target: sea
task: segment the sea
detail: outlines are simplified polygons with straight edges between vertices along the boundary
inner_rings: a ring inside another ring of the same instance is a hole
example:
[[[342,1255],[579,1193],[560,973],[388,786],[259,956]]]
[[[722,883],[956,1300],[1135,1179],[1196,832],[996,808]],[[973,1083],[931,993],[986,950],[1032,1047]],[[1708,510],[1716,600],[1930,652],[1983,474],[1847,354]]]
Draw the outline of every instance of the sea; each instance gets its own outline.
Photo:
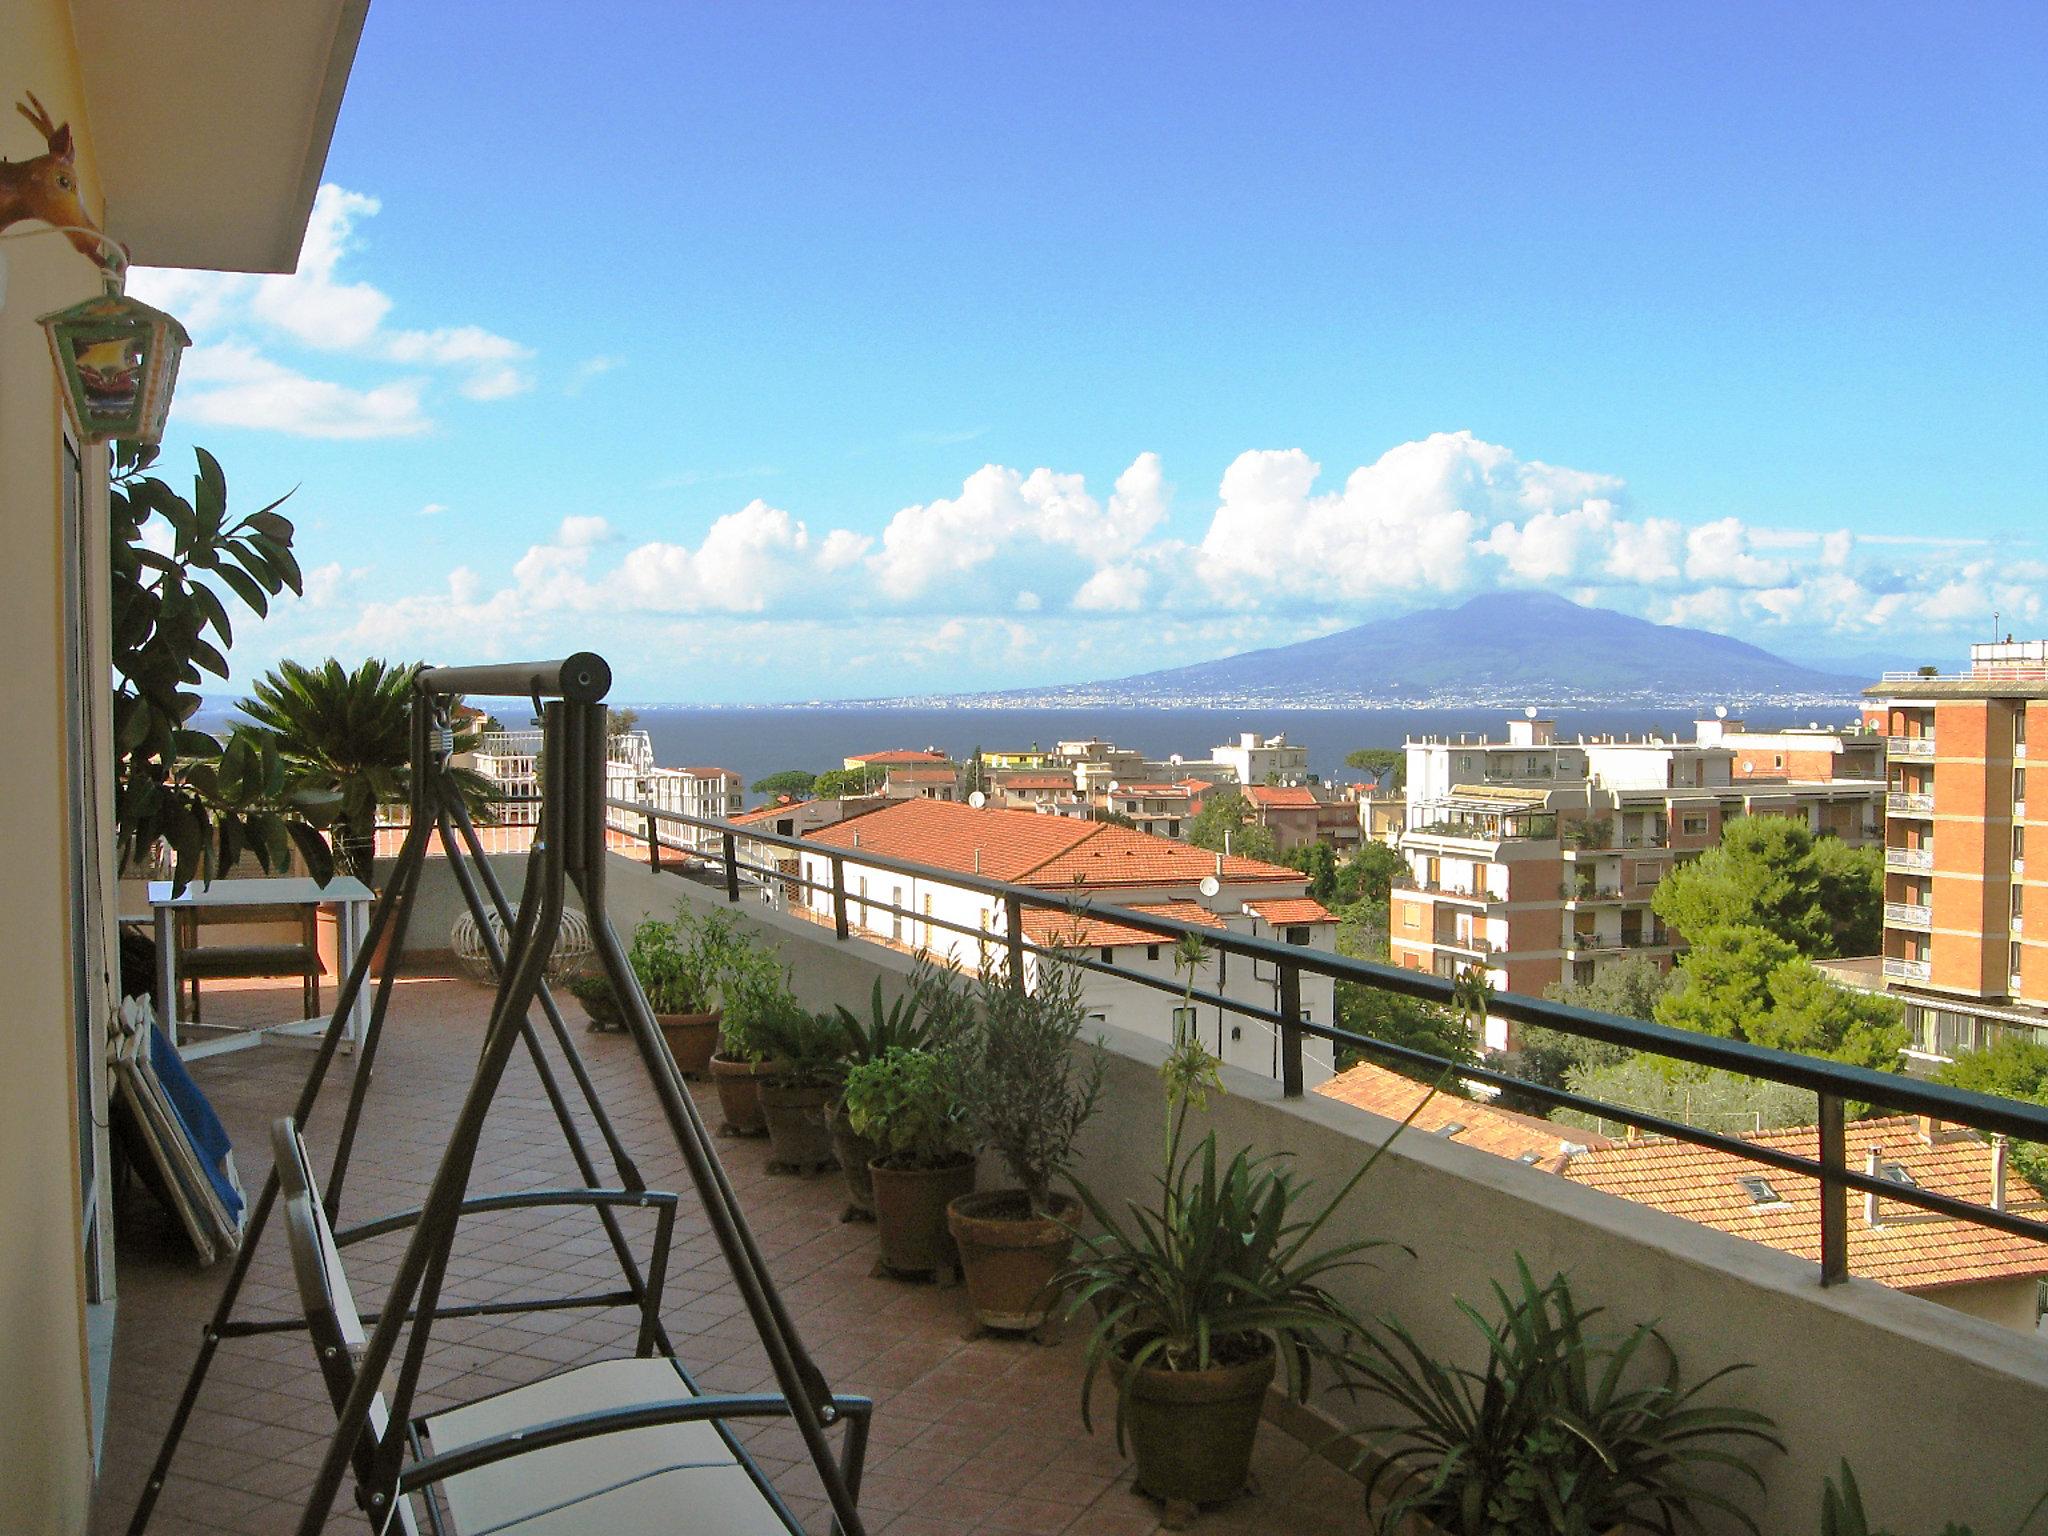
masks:
[[[715,765],[737,771],[748,786],[777,770],[838,768],[846,756],[893,749],[935,748],[963,761],[975,751],[1047,747],[1060,740],[1100,737],[1161,760],[1175,753],[1198,760],[1245,732],[1278,735],[1308,747],[1310,770],[1329,781],[1359,778],[1345,763],[1346,754],[1361,747],[1399,747],[1408,736],[1469,732],[1504,736],[1509,715],[1499,709],[1072,708],[936,709],[809,706],[772,708],[710,708],[634,705],[660,765]],[[1691,734],[1692,711],[1683,709],[1593,708],[1554,711],[1559,737],[1613,733]]]

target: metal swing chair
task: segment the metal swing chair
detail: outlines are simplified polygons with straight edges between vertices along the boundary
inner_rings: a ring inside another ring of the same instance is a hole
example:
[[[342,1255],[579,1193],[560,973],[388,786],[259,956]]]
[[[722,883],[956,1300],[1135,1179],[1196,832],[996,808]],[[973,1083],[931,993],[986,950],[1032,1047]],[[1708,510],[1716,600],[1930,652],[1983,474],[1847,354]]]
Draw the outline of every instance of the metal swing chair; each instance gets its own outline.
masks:
[[[666,1536],[770,1536],[803,1526],[732,1434],[731,1421],[787,1417],[798,1431],[842,1536],[863,1536],[856,1504],[872,1406],[868,1399],[834,1394],[800,1342],[604,906],[607,668],[602,658],[583,652],[562,661],[421,670],[415,684],[411,826],[293,1111],[272,1127],[276,1160],[133,1518],[129,1536],[144,1532],[215,1352],[226,1339],[268,1332],[306,1331],[336,1411],[336,1427],[296,1530],[318,1536],[348,1475],[373,1533],[418,1533],[417,1503],[440,1536]],[[426,848],[436,830],[500,978],[476,1069],[423,1205],[339,1231],[334,1224]],[[701,1395],[677,1358],[659,1313],[678,1196],[648,1188],[613,1127],[543,978],[571,887],[582,897],[595,946],[726,1264],[769,1358],[778,1391],[744,1395]],[[577,1306],[637,1308],[641,1319],[635,1357],[578,1367],[447,1410],[414,1417],[418,1382],[436,1321]],[[594,1208],[621,1265],[622,1288],[588,1295],[443,1304],[442,1289],[459,1222],[468,1213],[582,1204]],[[516,915],[505,900],[462,799],[447,779],[452,703],[459,694],[532,697],[543,720],[541,815]],[[467,1190],[482,1129],[507,1064],[523,1042],[585,1185],[470,1197]],[[381,937],[389,931],[393,961],[380,976],[324,1196],[301,1138]],[[253,1253],[279,1200],[305,1316],[241,1321],[233,1314]],[[349,1244],[398,1230],[411,1233],[382,1309],[366,1318],[356,1307],[340,1257]],[[528,1015],[537,999],[619,1175],[618,1186],[603,1186]],[[635,1206],[657,1211],[653,1250],[644,1275],[616,1215]],[[501,948],[488,914],[494,911],[511,935]],[[836,1457],[826,1431],[844,1424]],[[470,862],[492,901],[485,908]]]

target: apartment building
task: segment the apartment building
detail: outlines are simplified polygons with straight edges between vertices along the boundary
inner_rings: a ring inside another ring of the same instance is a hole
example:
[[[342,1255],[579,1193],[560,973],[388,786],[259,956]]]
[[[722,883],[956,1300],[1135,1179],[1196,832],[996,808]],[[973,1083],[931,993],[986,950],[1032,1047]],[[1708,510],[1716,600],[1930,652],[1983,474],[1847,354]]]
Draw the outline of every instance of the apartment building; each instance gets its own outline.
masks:
[[[1967,673],[1890,674],[1868,693],[1887,741],[1885,937],[1881,964],[1885,986],[1904,1001],[1913,1057],[1930,1069],[1961,1052],[1988,1046],[2010,1031],[2048,1041],[2048,887],[2037,848],[2036,874],[2029,880],[2025,860],[2030,825],[2036,842],[2048,847],[2048,783],[2028,755],[2029,735],[2048,741],[2048,640],[1973,645]]]
[[[1204,798],[1215,786],[1200,780],[1191,779],[1178,782],[1118,784],[1106,788],[1098,803],[1105,810],[1130,818],[1139,830],[1155,836],[1178,840],[1185,838],[1195,815],[1199,813]]]
[[[1451,977],[1478,966],[1497,990],[1536,994],[1558,982],[1589,983],[1605,968],[1640,954],[1669,969],[1680,943],[1650,909],[1655,887],[1672,868],[1717,843],[1727,821],[1743,815],[1781,815],[1856,845],[1881,837],[1883,780],[1738,777],[1722,720],[1698,721],[1693,741],[1648,737],[1557,739],[1553,721],[1511,721],[1507,739],[1422,737],[1407,742],[1409,790],[1399,845],[1411,868],[1390,904],[1391,963]],[[1495,1050],[1510,1044],[1506,1021],[1488,1020],[1485,1043]]]
[[[1103,959],[1172,977],[1172,941],[1091,914],[1089,903],[1118,905],[1327,952],[1334,950],[1335,918],[1307,895],[1307,878],[1297,871],[1247,858],[1220,855],[1105,822],[911,799],[805,836],[820,852],[800,857],[807,888],[798,905],[821,923],[833,921],[829,849],[842,852],[849,925],[854,931],[931,955],[970,971],[999,953],[1009,930],[1001,901],[934,875],[908,875],[860,860],[861,853],[914,862],[941,871],[1036,887],[1057,898],[1059,907],[1026,910],[1024,932],[1031,940],[1099,951]],[[1086,995],[1094,1020],[1168,1040],[1179,999],[1126,979],[1090,973]],[[1270,1073],[1276,1045],[1271,1029],[1212,1006],[1201,1009],[1204,1034],[1228,1063]],[[1270,967],[1215,956],[1197,978],[1200,989],[1271,1008],[1277,1005],[1278,979]],[[1335,1019],[1332,981],[1304,974],[1300,985],[1304,1017],[1324,1023]],[[1310,1052],[1328,1075],[1327,1051]]]
[[[1234,742],[1216,746],[1211,752],[1211,762],[1228,769],[1240,785],[1298,785],[1306,782],[1308,775],[1308,749],[1302,745],[1290,743],[1284,733],[1268,737],[1258,732],[1243,732]]]
[[[1062,803],[1074,803],[1079,796],[1072,770],[1055,766],[999,769],[990,772],[990,801],[1003,809],[1051,811]]]
[[[958,767],[951,764],[925,764],[908,763],[887,765],[881,782],[880,792],[885,798],[893,800],[921,799],[949,801],[961,800],[962,775]]]

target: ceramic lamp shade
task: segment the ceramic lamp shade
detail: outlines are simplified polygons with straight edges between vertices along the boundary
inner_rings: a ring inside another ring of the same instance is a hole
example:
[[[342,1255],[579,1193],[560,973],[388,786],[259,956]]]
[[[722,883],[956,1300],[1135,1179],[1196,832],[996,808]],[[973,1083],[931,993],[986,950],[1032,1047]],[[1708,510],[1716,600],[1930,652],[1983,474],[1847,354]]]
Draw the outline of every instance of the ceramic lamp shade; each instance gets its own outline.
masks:
[[[77,432],[84,443],[95,444],[124,439],[152,445],[161,441],[183,351],[191,344],[189,334],[175,317],[117,292],[110,292],[42,317]]]

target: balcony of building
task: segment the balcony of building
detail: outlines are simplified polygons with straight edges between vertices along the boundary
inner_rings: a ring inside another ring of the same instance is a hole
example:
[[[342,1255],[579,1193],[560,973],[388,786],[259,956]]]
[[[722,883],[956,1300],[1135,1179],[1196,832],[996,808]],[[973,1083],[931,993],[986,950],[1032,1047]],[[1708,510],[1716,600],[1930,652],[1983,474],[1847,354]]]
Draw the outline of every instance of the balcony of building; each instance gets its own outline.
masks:
[[[1887,811],[1894,815],[1929,817],[1934,813],[1934,797],[1931,791],[1890,791],[1885,798]]]
[[[1884,906],[1884,917],[1886,926],[1926,931],[1931,928],[1931,906],[1923,902],[1885,901]]]
[[[1407,1247],[1337,1283],[1353,1305],[1401,1316],[1430,1350],[1476,1366],[1471,1333],[1452,1301],[1483,1302],[1521,1254],[1539,1274],[1569,1268],[1583,1299],[1626,1321],[1655,1319],[1689,1374],[1747,1361],[1725,1394],[1773,1416],[1790,1449],[1766,1458],[1756,1513],[1766,1531],[1810,1529],[1821,1479],[1846,1457],[1896,1522],[2005,1518],[2016,1468],[2048,1464],[2048,1347],[1851,1271],[1849,1235],[1858,1167],[1773,1154],[1772,1178],[1819,1176],[1844,1218],[1821,1263],[1593,1190],[1440,1134],[1398,1135],[1336,1235],[1384,1238]],[[1049,1346],[967,1337],[963,1294],[874,1277],[872,1229],[842,1223],[836,1178],[768,1177],[759,1143],[723,1142],[720,1151],[800,1331],[836,1385],[876,1397],[874,1444],[861,1500],[872,1532],[911,1536],[970,1531],[1151,1533],[1163,1512],[1135,1493],[1110,1435],[1081,1430],[1079,1322]],[[333,1422],[305,1337],[281,1332],[226,1344],[152,1531],[290,1530]],[[401,980],[348,1191],[357,1219],[418,1197],[474,1060],[489,993],[460,980]],[[98,1531],[122,1530],[220,1280],[175,1252],[168,1224],[132,1193]],[[780,911],[781,884],[684,858],[680,832],[653,867],[624,852],[608,858],[612,922],[723,904],[782,957],[805,1004],[862,1003],[877,980],[891,996],[907,985],[911,956]],[[1366,1529],[1360,1485],[1318,1453],[1353,1406],[1319,1396],[1308,1413],[1270,1405],[1253,1494],[1201,1517],[1199,1530],[1320,1533]],[[1278,1076],[1229,1069],[1205,1116],[1226,1145],[1289,1153],[1320,1188],[1338,1185],[1393,1125],[1336,1100],[1289,1090],[1283,1055]],[[566,1311],[451,1328],[427,1372],[432,1400],[455,1401],[631,1346],[630,1320]],[[1156,1169],[1164,1027],[1178,997],[1160,996],[1160,1035],[1109,1027],[1107,1098],[1086,1139],[1080,1175],[1112,1205],[1146,1197]],[[666,1314],[682,1355],[712,1389],[750,1390],[770,1377],[709,1234],[685,1221]],[[480,1220],[459,1247],[453,1282],[475,1297],[614,1274],[601,1234]],[[205,1061],[195,1068],[252,1170],[262,1169],[265,1122],[291,1103],[308,1059],[302,1048],[278,1043]],[[487,1128],[480,1182],[507,1188],[573,1178],[529,1067],[520,1062]],[[687,1187],[638,1062],[619,1035],[575,1036],[653,1184]],[[1822,1107],[1872,1092],[1853,1070],[1612,1019],[1600,1031],[1816,1087]],[[1276,970],[1343,968],[1391,988],[1442,1001],[1450,979],[1363,967],[1328,956],[1214,936]],[[748,1447],[819,1532],[826,1516],[792,1433],[772,1426],[747,1433]],[[414,913],[413,950],[440,949],[457,906],[451,880],[432,862]],[[255,1254],[253,1294],[272,1311],[293,1305],[284,1259],[274,1243]],[[1494,1005],[1513,1017],[1573,1022],[1541,1002],[1504,995]],[[1913,1416],[1865,1412],[1913,1381]],[[366,1284],[387,1282],[396,1249],[367,1253]],[[1996,1424],[1997,1434],[1930,1437],[1927,1424]],[[315,1156],[325,1164],[336,1115],[314,1119]],[[1885,1080],[1900,1095],[1946,1091]],[[361,1530],[353,1511],[329,1529]]]
[[[1906,956],[1886,955],[1883,961],[1883,973],[1886,978],[1906,981],[1925,982],[1931,978],[1931,964],[1928,960]]]
[[[1899,845],[1887,845],[1884,851],[1884,863],[1887,870],[1914,871],[1930,871],[1934,868],[1932,843],[1928,842],[1917,846]]]

